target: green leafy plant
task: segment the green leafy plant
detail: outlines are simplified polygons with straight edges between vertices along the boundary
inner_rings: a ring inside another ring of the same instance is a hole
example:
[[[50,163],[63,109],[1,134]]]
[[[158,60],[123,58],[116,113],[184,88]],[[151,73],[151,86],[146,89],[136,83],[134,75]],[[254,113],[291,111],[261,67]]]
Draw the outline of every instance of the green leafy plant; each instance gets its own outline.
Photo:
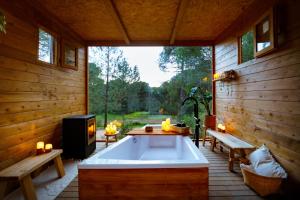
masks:
[[[210,102],[212,101],[212,95],[210,91],[211,86],[211,82],[208,77],[205,77],[200,80],[199,86],[191,88],[190,96],[194,97],[198,99],[199,99],[199,103],[203,104],[205,109],[207,113],[207,115],[211,116]]]
[[[6,33],[6,19],[4,14],[0,11],[0,32]]]

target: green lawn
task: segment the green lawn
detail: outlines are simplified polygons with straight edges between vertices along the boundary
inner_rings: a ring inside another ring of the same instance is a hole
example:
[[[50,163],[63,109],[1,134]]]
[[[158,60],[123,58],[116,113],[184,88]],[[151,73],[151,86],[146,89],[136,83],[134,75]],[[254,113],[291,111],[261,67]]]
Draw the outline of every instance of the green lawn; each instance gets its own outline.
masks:
[[[122,127],[120,131],[121,133],[120,138],[124,137],[126,133],[133,129],[133,128],[137,128],[142,127],[147,124],[159,124],[164,120],[167,118],[171,118],[171,123],[176,123],[177,121],[176,116],[166,115],[152,115],[148,112],[135,112],[128,114],[124,115],[116,114],[108,114],[108,123],[117,120],[122,122]],[[191,114],[187,115],[184,115],[181,120],[187,124],[187,125],[191,127],[192,131],[194,131],[195,123],[194,116]],[[103,129],[104,119],[104,114],[96,116],[97,124],[97,128]],[[201,120],[205,119],[204,118],[204,113],[199,113],[200,115]],[[203,123],[203,121],[200,122]]]
[[[108,114],[108,122],[110,122],[114,120],[118,120],[120,121],[124,124],[131,124],[135,126],[135,127],[144,126],[144,125],[149,123],[153,124],[156,123],[160,123],[167,118],[171,118],[171,116],[169,115],[152,115],[148,113],[150,112],[136,112],[132,113],[123,115],[117,114]],[[104,120],[104,114],[100,115],[97,115],[96,117],[97,123],[97,127],[99,128],[103,128]]]

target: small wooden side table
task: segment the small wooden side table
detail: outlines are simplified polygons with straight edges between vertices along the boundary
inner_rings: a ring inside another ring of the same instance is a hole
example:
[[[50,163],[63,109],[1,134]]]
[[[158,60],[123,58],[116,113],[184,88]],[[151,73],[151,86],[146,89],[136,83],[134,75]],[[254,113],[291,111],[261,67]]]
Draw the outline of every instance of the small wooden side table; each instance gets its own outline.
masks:
[[[108,143],[110,142],[114,142],[118,141],[117,137],[118,133],[118,132],[114,134],[105,134],[107,133],[103,134],[106,136],[106,141],[105,139],[106,145],[106,147],[108,147]],[[110,137],[113,137],[115,139],[113,140],[109,140]]]

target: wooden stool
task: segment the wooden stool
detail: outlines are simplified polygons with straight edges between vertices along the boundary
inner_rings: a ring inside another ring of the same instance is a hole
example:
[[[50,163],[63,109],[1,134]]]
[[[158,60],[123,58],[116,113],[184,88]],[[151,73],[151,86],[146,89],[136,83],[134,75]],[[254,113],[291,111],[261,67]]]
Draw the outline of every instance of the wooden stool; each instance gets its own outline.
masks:
[[[105,134],[107,133],[103,134],[106,136],[106,141],[105,139],[106,145],[107,148],[109,142],[115,142],[119,140],[117,138],[118,132],[114,134]],[[114,140],[109,140],[110,137],[114,137]]]

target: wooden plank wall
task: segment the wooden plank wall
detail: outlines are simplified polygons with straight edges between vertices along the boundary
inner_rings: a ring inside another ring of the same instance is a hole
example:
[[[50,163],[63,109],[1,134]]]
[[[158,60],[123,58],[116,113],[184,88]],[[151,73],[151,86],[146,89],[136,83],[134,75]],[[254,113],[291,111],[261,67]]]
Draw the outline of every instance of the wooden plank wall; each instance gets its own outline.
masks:
[[[232,69],[237,71],[239,79],[229,83],[217,82],[216,87],[216,108],[218,120],[224,121],[229,132],[255,145],[259,146],[265,143],[271,150],[278,160],[287,170],[291,179],[300,182],[300,75],[300,17],[299,12],[300,8],[299,1],[288,0],[280,2],[280,6],[284,11],[279,16],[284,18],[284,24],[283,28],[284,42],[277,50],[260,58],[257,58],[242,64],[238,64],[238,44],[237,36],[249,30],[260,15],[255,17],[246,23],[246,16],[230,28],[236,27],[234,31],[216,45],[216,52],[215,56],[216,66],[216,71],[219,72]]]
[[[86,55],[85,48],[79,39],[77,40],[72,33],[68,34],[68,30],[63,30],[62,25],[52,19],[40,15],[30,7],[15,1],[6,2],[2,1],[0,4],[0,8],[3,9],[7,19],[7,34],[0,34],[0,170],[34,153],[36,142],[41,140],[47,142],[53,143],[55,148],[60,148],[62,118],[74,114],[86,114]],[[79,66],[77,71],[70,69],[62,68],[60,64],[55,66],[39,63],[37,59],[38,35],[38,24],[37,20],[43,19],[44,24],[41,24],[57,35],[59,40],[66,39],[75,45],[79,48],[78,59]]]

